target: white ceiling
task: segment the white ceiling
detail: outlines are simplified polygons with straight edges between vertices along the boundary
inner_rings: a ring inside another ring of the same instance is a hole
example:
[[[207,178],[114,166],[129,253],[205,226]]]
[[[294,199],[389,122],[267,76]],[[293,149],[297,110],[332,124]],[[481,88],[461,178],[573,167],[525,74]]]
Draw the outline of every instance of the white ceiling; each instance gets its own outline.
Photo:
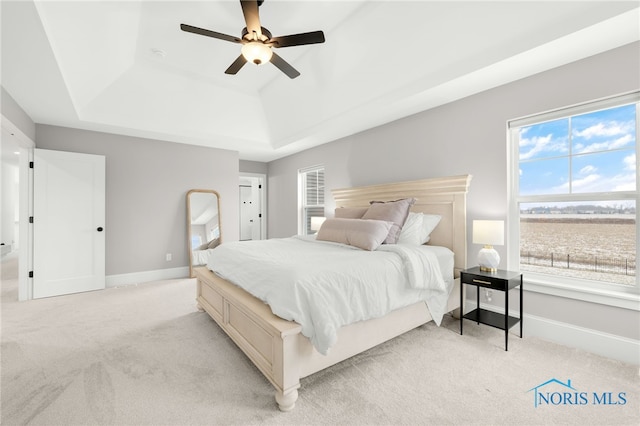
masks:
[[[261,23],[276,36],[318,30],[324,30],[326,43],[277,49],[277,53],[302,73],[292,81],[271,64],[246,64],[235,77],[223,73],[239,54],[240,45],[180,31],[181,22],[239,37],[245,25],[239,1],[37,1],[2,1],[2,85],[35,122],[228,149],[239,151],[241,160],[269,161],[512,81],[640,39],[640,2],[590,1],[497,1],[290,1],[266,0],[260,8]]]

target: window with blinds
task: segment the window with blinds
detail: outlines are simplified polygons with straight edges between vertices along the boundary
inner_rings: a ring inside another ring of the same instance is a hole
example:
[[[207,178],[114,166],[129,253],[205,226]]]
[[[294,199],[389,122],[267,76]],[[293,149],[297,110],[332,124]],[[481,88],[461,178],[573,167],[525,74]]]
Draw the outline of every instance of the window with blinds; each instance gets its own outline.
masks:
[[[299,171],[299,184],[300,190],[299,203],[300,207],[299,224],[299,234],[304,235],[310,235],[316,232],[311,229],[311,217],[324,217],[324,193],[325,189],[324,178],[324,166],[316,166],[311,168],[303,169]]]

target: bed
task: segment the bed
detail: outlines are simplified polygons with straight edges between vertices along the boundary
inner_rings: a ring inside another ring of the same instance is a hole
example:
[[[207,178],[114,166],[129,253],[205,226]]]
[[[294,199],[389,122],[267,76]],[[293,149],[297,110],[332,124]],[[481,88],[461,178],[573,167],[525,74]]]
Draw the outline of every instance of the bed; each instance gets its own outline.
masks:
[[[430,311],[423,300],[392,311],[384,316],[357,322],[341,327],[337,330],[337,341],[326,354],[320,353],[311,341],[302,334],[302,326],[294,321],[285,320],[273,314],[270,306],[236,285],[222,278],[205,267],[195,268],[197,283],[197,304],[199,309],[207,312],[275,387],[275,398],[280,410],[288,411],[294,408],[301,379],[415,328],[433,319]],[[441,215],[441,221],[430,236],[429,246],[445,247],[453,252],[453,283],[445,302],[445,312],[458,311],[460,296],[459,271],[466,267],[466,195],[471,179],[471,175],[464,175],[369,186],[331,190],[337,208],[367,207],[372,200],[387,201],[414,197],[416,201],[411,208],[411,212]]]

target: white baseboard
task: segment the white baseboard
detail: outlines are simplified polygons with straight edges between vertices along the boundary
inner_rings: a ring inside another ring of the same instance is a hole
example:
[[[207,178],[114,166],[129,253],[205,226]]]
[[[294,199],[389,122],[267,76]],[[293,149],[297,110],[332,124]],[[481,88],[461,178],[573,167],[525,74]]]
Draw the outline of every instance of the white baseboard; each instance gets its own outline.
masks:
[[[603,356],[635,365],[640,365],[640,341],[569,324],[524,313],[524,337],[532,336],[563,345],[580,349]],[[504,309],[491,305],[480,304],[482,308],[496,312],[504,313]],[[475,309],[475,301],[466,300],[465,305],[465,312]],[[519,317],[519,312],[510,310],[510,316]]]
[[[525,315],[524,329],[525,335],[534,336],[557,343],[584,350],[613,359],[640,366],[640,341],[577,326],[531,315]]]
[[[107,288],[119,287],[153,281],[162,280],[186,278],[189,278],[189,267],[180,267],[174,268],[139,272],[133,273],[106,276],[105,284]]]

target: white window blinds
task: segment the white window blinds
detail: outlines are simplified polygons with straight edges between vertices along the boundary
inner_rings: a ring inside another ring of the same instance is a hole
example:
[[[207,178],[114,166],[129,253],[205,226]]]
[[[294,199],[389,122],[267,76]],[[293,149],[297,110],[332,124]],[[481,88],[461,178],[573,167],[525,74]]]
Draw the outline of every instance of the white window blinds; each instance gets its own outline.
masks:
[[[324,217],[324,194],[325,190],[324,175],[324,166],[315,166],[315,167],[304,169],[299,171],[300,185],[300,203],[301,207],[300,212],[299,233],[303,235],[308,235],[314,233],[311,229],[311,217]]]

